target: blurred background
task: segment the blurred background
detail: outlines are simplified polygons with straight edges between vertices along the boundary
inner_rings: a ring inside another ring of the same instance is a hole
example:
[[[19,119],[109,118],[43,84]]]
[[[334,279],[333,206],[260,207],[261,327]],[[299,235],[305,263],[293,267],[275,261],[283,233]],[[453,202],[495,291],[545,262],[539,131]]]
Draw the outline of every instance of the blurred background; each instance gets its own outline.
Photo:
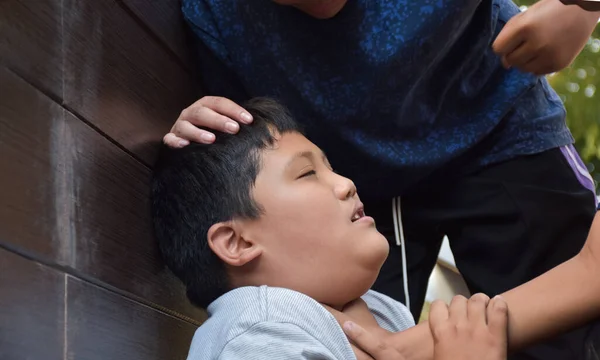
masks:
[[[560,72],[547,76],[550,82],[562,99],[567,110],[567,122],[576,141],[575,145],[597,184],[600,180],[600,26],[597,26],[593,35],[589,40],[585,48],[570,67]],[[513,0],[517,5],[521,6],[521,10],[526,10],[528,6],[534,4],[537,0]]]

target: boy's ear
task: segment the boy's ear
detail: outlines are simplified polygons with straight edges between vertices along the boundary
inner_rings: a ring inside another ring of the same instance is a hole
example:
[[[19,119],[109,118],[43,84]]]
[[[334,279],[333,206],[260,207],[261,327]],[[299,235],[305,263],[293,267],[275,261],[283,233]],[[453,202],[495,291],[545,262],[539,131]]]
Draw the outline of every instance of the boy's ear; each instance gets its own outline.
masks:
[[[258,257],[262,254],[262,250],[259,245],[248,239],[242,238],[241,233],[240,224],[232,221],[228,221],[212,225],[208,231],[207,238],[209,247],[222,261],[231,266],[241,267],[247,264]]]

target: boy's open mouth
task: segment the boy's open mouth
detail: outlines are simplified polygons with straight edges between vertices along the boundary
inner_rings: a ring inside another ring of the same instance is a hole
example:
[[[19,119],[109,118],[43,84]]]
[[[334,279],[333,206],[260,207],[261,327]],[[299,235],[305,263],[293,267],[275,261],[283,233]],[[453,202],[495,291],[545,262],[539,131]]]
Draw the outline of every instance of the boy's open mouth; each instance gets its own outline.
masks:
[[[364,209],[364,207],[361,203],[356,210],[354,212],[351,218],[351,221],[354,222],[360,219],[365,216]]]

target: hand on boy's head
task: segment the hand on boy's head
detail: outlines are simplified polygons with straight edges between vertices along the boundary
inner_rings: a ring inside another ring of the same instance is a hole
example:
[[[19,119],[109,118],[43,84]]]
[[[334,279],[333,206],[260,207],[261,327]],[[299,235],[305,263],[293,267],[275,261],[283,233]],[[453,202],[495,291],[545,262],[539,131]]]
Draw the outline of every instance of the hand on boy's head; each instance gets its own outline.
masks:
[[[172,148],[181,148],[186,146],[191,142],[210,144],[215,141],[215,133],[200,128],[215,130],[224,133],[235,134],[239,131],[239,123],[246,124],[250,124],[253,120],[251,114],[237,104],[227,98],[210,96],[206,96],[197,101],[186,109],[184,109],[168,134],[164,136],[163,141],[166,145]]]
[[[569,65],[584,47],[598,20],[598,14],[588,12],[578,7],[565,5],[555,0],[543,0],[531,6],[528,10],[517,15],[508,21],[493,44],[493,49],[501,58],[503,65],[507,68],[513,67],[525,72],[541,75],[547,74],[561,70]]]
[[[450,307],[438,300],[432,304],[429,316],[429,323],[434,340],[434,360],[505,360],[507,355],[507,336],[508,314],[507,306],[502,298],[497,297],[490,301],[488,297],[482,294],[476,294],[468,300],[460,295],[452,300]]]

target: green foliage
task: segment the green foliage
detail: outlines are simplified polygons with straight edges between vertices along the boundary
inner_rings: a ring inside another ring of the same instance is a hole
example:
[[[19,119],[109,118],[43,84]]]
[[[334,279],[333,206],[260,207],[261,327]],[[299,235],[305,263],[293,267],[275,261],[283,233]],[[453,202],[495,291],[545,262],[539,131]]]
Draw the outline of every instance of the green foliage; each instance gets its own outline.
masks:
[[[597,27],[585,48],[570,67],[560,72],[548,76],[549,81],[562,99],[567,110],[567,122],[576,141],[575,145],[596,181],[600,183],[600,26]],[[536,2],[535,0],[514,0],[520,6],[529,6]]]

